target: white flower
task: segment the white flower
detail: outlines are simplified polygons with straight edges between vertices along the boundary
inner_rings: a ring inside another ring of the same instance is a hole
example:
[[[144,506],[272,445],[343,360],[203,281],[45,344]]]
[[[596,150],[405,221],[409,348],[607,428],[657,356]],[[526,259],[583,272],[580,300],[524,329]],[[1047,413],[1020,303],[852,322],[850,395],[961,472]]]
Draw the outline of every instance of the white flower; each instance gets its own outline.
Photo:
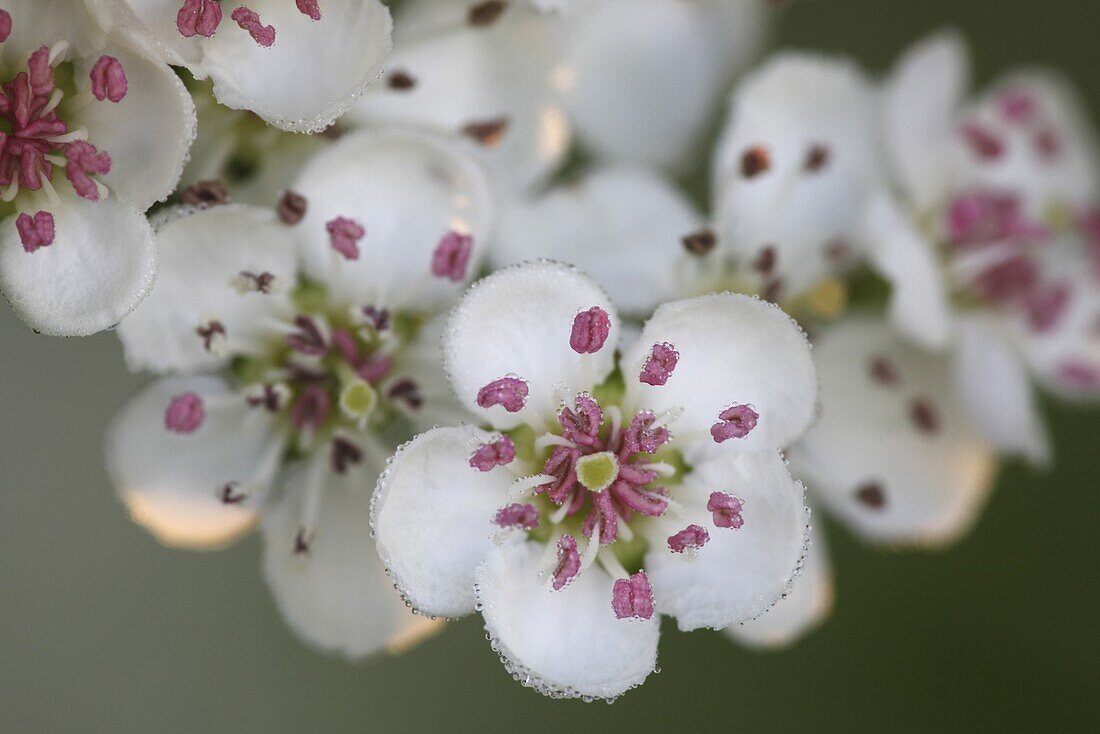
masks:
[[[492,215],[488,184],[481,169],[446,142],[420,134],[393,132],[347,136],[313,158],[277,211],[233,204],[168,214],[158,234],[163,270],[149,298],[118,327],[130,367],[175,373],[152,382],[123,408],[108,433],[107,454],[109,473],[134,518],[166,544],[202,548],[226,545],[260,521],[265,545],[265,576],[290,626],[314,645],[353,656],[365,655],[419,625],[393,593],[374,554],[368,528],[369,491],[392,448],[415,431],[462,414],[446,390],[439,364],[440,313],[478,268]]]
[[[620,324],[613,305],[592,281],[566,266],[541,261],[499,270],[470,289],[450,317],[444,335],[444,362],[458,399],[492,430],[467,426],[432,429],[400,448],[379,481],[371,513],[379,552],[396,585],[414,607],[427,614],[458,616],[480,609],[492,644],[517,680],[555,697],[612,698],[641,683],[655,666],[659,612],[676,617],[680,628],[721,627],[760,615],[784,593],[803,556],[807,527],[802,486],[791,478],[778,451],[805,431],[814,411],[816,384],[806,338],[788,317],[772,305],[747,296],[719,294],[665,304],[650,318],[638,340],[617,357]]]
[[[151,229],[141,213],[169,194],[178,179],[194,132],[194,109],[184,87],[169,67],[135,48],[126,37],[104,33],[82,2],[51,0],[13,0],[0,9],[0,129],[0,248],[0,287],[20,317],[39,332],[63,335],[85,335],[109,327],[136,306],[151,286],[157,268]]]
[[[245,0],[231,8],[218,0],[99,0],[109,21],[136,30],[167,62],[186,67],[196,78],[213,80],[215,97],[225,106],[252,111],[274,126],[298,132],[317,132],[331,124],[380,73],[382,62],[390,50],[392,22],[387,8],[376,0]]]

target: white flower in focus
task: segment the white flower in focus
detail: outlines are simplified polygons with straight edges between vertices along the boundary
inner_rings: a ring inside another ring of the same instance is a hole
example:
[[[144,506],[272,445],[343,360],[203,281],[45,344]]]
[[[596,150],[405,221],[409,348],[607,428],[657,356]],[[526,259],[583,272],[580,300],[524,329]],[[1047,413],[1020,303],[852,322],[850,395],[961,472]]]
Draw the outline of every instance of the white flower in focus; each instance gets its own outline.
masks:
[[[52,0],[12,0],[0,10],[0,288],[19,316],[37,331],[59,335],[86,335],[109,327],[134,308],[150,288],[156,271],[156,254],[151,230],[142,213],[152,204],[168,196],[179,177],[194,131],[194,110],[186,90],[170,68],[134,47],[126,38],[102,32],[83,3]]]
[[[158,234],[163,270],[149,298],[118,327],[130,367],[173,373],[152,383],[124,406],[107,435],[109,473],[134,519],[167,544],[198,548],[222,546],[261,523],[266,578],[289,625],[310,643],[351,656],[365,655],[421,626],[393,592],[373,551],[368,519],[370,489],[395,445],[419,430],[464,414],[446,390],[439,364],[440,313],[478,269],[493,215],[487,182],[481,169],[446,142],[418,134],[392,132],[347,136],[312,159],[276,211],[234,204],[168,214]]]
[[[168,63],[184,66],[198,79],[211,78],[218,101],[231,108],[251,110],[274,126],[298,132],[316,132],[330,125],[380,73],[383,60],[390,51],[392,22],[387,8],[377,0],[246,0],[232,4],[211,0],[99,0],[106,21],[138,31]]]
[[[594,282],[566,266],[541,261],[499,270],[470,289],[450,317],[444,335],[444,363],[459,400],[492,430],[469,426],[437,428],[420,435],[399,450],[380,479],[371,510],[378,550],[397,587],[422,613],[457,616],[480,610],[494,648],[516,680],[552,696],[612,699],[642,682],[655,667],[659,613],[675,616],[681,629],[721,627],[761,615],[785,592],[804,554],[807,526],[802,486],[791,478],[778,451],[802,434],[814,413],[816,382],[806,338],[788,317],[774,306],[747,296],[719,294],[665,304],[648,321],[638,339],[617,357],[620,325],[615,309]]]

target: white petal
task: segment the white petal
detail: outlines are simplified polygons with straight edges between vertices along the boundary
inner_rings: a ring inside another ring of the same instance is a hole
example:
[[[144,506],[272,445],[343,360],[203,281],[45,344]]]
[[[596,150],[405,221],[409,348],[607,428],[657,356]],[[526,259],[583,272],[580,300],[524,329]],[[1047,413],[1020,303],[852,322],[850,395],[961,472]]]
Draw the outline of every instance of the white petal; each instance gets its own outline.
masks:
[[[447,320],[446,314],[437,314],[421,326],[414,341],[406,344],[393,354],[393,366],[382,389],[384,393],[392,384],[409,378],[416,384],[418,393],[422,400],[421,407],[410,409],[406,413],[413,431],[420,433],[440,425],[453,425],[474,420],[471,415],[456,397],[447,380],[446,374],[442,366],[442,350],[441,343]],[[397,407],[405,407],[399,403]]]
[[[135,39],[163,57],[169,63],[176,65],[194,65],[201,59],[203,38],[199,36],[188,38],[182,36],[177,27],[177,17],[184,0],[116,0],[112,3],[100,1],[102,8],[100,12],[116,32],[131,34]],[[230,23],[228,8],[223,10],[223,23]]]
[[[800,574],[793,580],[790,592],[765,613],[756,619],[726,628],[725,633],[734,640],[751,647],[766,648],[783,647],[792,644],[822,623],[831,613],[834,599],[833,572],[821,523],[815,522],[811,534],[811,542],[805,556]]]
[[[357,124],[375,126],[420,127],[452,134],[461,132],[466,125],[507,119],[500,142],[483,146],[470,140],[463,143],[488,166],[503,195],[523,188],[550,173],[561,162],[570,147],[570,128],[551,88],[552,70],[558,58],[553,22],[513,2],[490,27],[475,27],[466,22],[467,4],[430,0],[402,3],[397,17],[395,47],[386,64],[389,75],[402,71],[414,81],[413,87],[397,89],[383,82],[373,85],[344,118]]]
[[[98,178],[116,195],[139,211],[144,211],[170,194],[180,177],[196,128],[194,104],[180,79],[168,65],[131,50],[128,46],[117,42],[102,51],[118,59],[126,76],[128,87],[125,97],[119,102],[93,100],[74,115],[75,122],[89,130],[89,142],[111,155],[111,172]],[[74,66],[81,89],[90,84],[88,73],[100,56],[94,54]]]
[[[568,20],[562,32],[565,42],[564,60],[553,75],[584,145],[602,158],[668,167],[684,167],[716,113],[722,96],[734,73],[754,55],[763,40],[766,11],[762,4],[751,0],[727,0],[723,2],[686,2],[682,0],[605,0],[582,5]]]
[[[3,7],[12,19],[12,32],[0,47],[0,54],[5,67],[10,71],[14,68],[24,68],[30,54],[44,45],[51,47],[59,41],[66,41],[71,44],[76,54],[89,53],[103,42],[103,30],[89,10],[84,0],[75,3],[71,0],[6,0]]]
[[[478,598],[493,647],[500,654],[507,670],[521,683],[553,697],[613,699],[641,683],[655,669],[660,617],[655,613],[651,619],[617,619],[612,608],[613,579],[599,566],[592,566],[558,592],[539,580],[539,560],[543,551],[542,544],[517,541],[494,547],[477,574]]]
[[[376,553],[370,527],[370,496],[380,468],[367,461],[343,477],[327,471],[317,518],[316,531],[309,544],[308,554],[294,553],[295,539],[300,527],[306,469],[288,477],[282,496],[263,512],[264,574],[287,624],[302,638],[320,649],[358,658],[368,655],[400,641],[426,634],[438,626],[428,619],[411,613],[395,590]]]
[[[683,414],[670,426],[678,442],[689,444],[692,452],[736,450],[748,452],[782,448],[799,436],[808,426],[814,414],[817,388],[810,348],[804,334],[791,318],[773,304],[747,296],[723,293],[663,304],[646,324],[639,339],[621,359],[626,388],[626,404],[634,409],[648,409],[656,413],[683,408]],[[759,415],[759,423],[744,439],[731,439],[716,445],[709,432],[721,412],[733,404],[751,405]],[[654,344],[668,342],[679,352],[679,360],[666,385],[652,386],[639,381],[639,374]]]
[[[889,194],[880,191],[868,204],[861,236],[866,242],[870,258],[875,267],[892,285],[889,313],[891,322],[901,333],[927,348],[939,348],[945,345],[949,337],[951,314],[944,275],[936,256],[935,245],[921,234]]]
[[[733,94],[731,112],[714,161],[715,216],[720,237],[748,264],[769,246],[777,256],[771,277],[781,280],[784,294],[795,294],[819,281],[837,267],[831,254],[839,244],[859,254],[854,240],[866,196],[878,188],[883,172],[877,136],[876,99],[869,81],[855,65],[844,60],[805,54],[781,53],[743,79]],[[767,166],[745,169],[746,157],[754,152],[766,154]]]
[[[164,544],[199,549],[218,548],[238,538],[252,526],[281,457],[281,442],[269,417],[253,410],[220,379],[206,376],[161,378],[132,396],[113,420],[106,436],[106,462],[109,476],[135,522],[139,523]],[[167,430],[164,415],[173,398],[193,391],[203,399],[205,419],[192,434]],[[230,482],[240,483],[236,492],[249,494],[241,504],[225,504],[220,497],[223,489]]]
[[[1021,356],[1003,334],[997,333],[995,325],[976,318],[963,319],[958,325],[957,346],[955,351],[954,374],[959,398],[971,419],[987,438],[1003,452],[1021,455],[1035,464],[1046,465],[1051,457],[1051,446],[1027,370]]]
[[[552,252],[556,259],[576,265],[604,286],[618,308],[626,314],[647,315],[660,303],[707,290],[706,285],[716,271],[715,259],[689,255],[682,246],[681,238],[702,229],[702,219],[682,194],[659,176],[642,168],[618,166],[596,170],[578,183],[557,188],[539,200],[514,204],[504,209],[492,256],[497,267],[532,260]]]
[[[55,238],[52,244],[29,253],[22,247],[13,216],[0,223],[0,286],[19,317],[35,330],[52,335],[87,335],[110,327],[136,307],[152,286],[157,266],[156,250],[151,229],[146,219],[129,206],[112,197],[93,202],[73,196],[64,196],[57,207],[52,208],[55,226]]]
[[[587,277],[565,265],[542,261],[501,269],[472,286],[452,312],[443,341],[444,363],[457,396],[474,414],[501,430],[512,428],[524,421],[552,421],[561,400],[559,391],[567,396],[590,390],[612,371],[615,346],[618,341],[618,320],[615,310],[601,289]],[[570,335],[575,315],[592,307],[600,307],[610,315],[611,327],[605,346],[594,354],[579,354],[570,347]],[[502,405],[483,409],[477,405],[477,393],[490,382],[512,375],[526,382],[529,392],[523,410],[509,414]]]
[[[788,454],[794,467],[823,505],[869,539],[897,544],[930,544],[950,541],[969,528],[991,488],[997,458],[990,445],[972,425],[953,391],[949,359],[902,343],[883,322],[853,317],[824,333],[814,348],[821,388],[821,409],[817,422]]]
[[[156,236],[161,265],[159,276],[148,298],[118,325],[130,369],[150,369],[155,371],[204,369],[223,364],[231,357],[264,348],[272,334],[272,316],[289,315],[291,290],[296,286],[295,240],[291,229],[277,221],[272,211],[240,205],[226,205],[182,215],[162,227]],[[276,279],[272,293],[243,292],[234,285],[242,272],[273,274]],[[219,321],[225,329],[226,349],[207,351],[197,330],[213,321]]]
[[[649,529],[650,549],[645,556],[645,568],[651,580],[657,609],[676,618],[682,631],[704,627],[721,628],[757,617],[779,600],[789,589],[803,558],[808,538],[808,512],[804,505],[804,487],[792,478],[777,451],[727,456],[699,465],[684,484],[674,489],[674,498],[688,509],[677,518],[666,516]],[[739,529],[716,527],[706,505],[712,491],[726,492],[742,500],[744,525]],[[692,557],[669,553],[665,538],[692,523],[708,529],[710,540]]]
[[[474,611],[474,572],[492,545],[491,536],[497,528],[491,523],[497,510],[508,503],[508,489],[514,476],[501,468],[482,473],[468,464],[473,451],[493,435],[470,426],[433,429],[414,438],[398,450],[379,479],[372,506],[371,524],[375,532],[378,553],[399,591],[415,608],[425,614],[457,617]]]
[[[373,304],[400,310],[429,311],[453,300],[477,271],[492,227],[493,209],[488,183],[481,167],[451,141],[427,134],[390,131],[349,135],[316,154],[292,188],[307,198],[307,214],[296,229],[302,240],[304,266],[308,275],[327,285],[333,298],[350,306]],[[433,253],[443,237],[452,230],[473,237],[473,250],[462,282],[432,274]],[[359,242],[360,254],[358,260],[348,260],[333,249],[325,224],[339,216],[356,220],[367,232]]]
[[[902,54],[884,85],[883,104],[885,143],[897,176],[907,195],[920,210],[935,203],[948,187],[950,140],[963,97],[969,85],[969,61],[964,40],[956,31],[939,31],[915,44]]]
[[[387,8],[376,0],[326,0],[322,4],[322,18],[315,22],[286,0],[252,0],[247,6],[257,12],[263,24],[276,27],[276,41],[268,48],[261,47],[229,18],[228,7],[216,35],[203,43],[203,58],[197,72],[214,80],[214,94],[222,104],[233,108],[250,110],[277,127],[298,132],[319,132],[345,111],[370,81],[379,76],[382,61],[390,51],[392,22]]]

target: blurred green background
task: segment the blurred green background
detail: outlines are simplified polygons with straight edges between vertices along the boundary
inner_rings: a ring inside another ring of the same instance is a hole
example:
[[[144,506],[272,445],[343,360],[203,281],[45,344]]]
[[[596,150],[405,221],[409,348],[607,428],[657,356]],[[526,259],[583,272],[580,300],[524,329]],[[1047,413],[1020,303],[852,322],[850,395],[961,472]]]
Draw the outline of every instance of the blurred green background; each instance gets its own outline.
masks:
[[[901,555],[869,549],[834,526],[829,537],[837,572],[838,602],[833,620],[791,650],[767,654],[739,649],[715,632],[678,633],[668,625],[659,656],[663,672],[613,705],[550,701],[512,682],[483,638],[477,618],[464,620],[403,657],[352,664],[318,655],[300,645],[283,626],[258,571],[259,544],[253,538],[223,553],[192,554],[164,549],[129,521],[107,485],[100,454],[102,425],[140,379],[126,373],[113,335],[66,341],[33,336],[3,307],[0,323],[0,732],[256,732],[484,730],[553,731],[788,731],[1069,730],[1096,730],[1100,714],[1097,692],[1100,639],[1096,585],[1100,413],[1048,405],[1059,461],[1044,475],[1010,463],[974,533],[946,552]],[[1100,120],[1100,4],[1095,0],[802,0],[791,7],[780,22],[777,44],[847,52],[881,71],[907,43],[942,25],[956,24],[971,40],[980,84],[1012,64],[1035,63],[1058,66],[1077,84]]]

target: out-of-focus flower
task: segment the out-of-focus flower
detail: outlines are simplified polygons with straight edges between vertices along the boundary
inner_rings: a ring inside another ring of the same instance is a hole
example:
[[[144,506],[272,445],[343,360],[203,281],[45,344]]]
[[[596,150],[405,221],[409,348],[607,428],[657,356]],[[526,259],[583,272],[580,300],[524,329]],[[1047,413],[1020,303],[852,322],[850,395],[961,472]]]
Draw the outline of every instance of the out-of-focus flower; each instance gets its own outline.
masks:
[[[392,23],[388,9],[378,0],[243,0],[231,10],[217,0],[97,0],[106,22],[136,31],[166,62],[185,67],[198,79],[212,79],[214,94],[223,105],[254,112],[277,127],[298,132],[317,132],[327,127],[380,75],[382,62],[390,51]]]
[[[103,32],[84,3],[49,0],[13,0],[0,11],[0,127],[0,285],[18,315],[35,330],[55,335],[85,335],[109,327],[136,306],[151,286],[157,268],[152,231],[141,213],[169,194],[178,179],[194,132],[194,112],[189,95],[169,67],[133,46],[126,37]]]
[[[761,615],[784,593],[804,554],[807,525],[802,486],[791,478],[778,451],[803,433],[814,412],[816,383],[807,341],[795,324],[775,306],[743,295],[719,294],[665,304],[648,320],[639,338],[618,357],[619,320],[609,300],[592,281],[566,266],[541,261],[499,270],[470,289],[451,315],[444,335],[444,363],[459,400],[493,431],[468,426],[432,429],[401,448],[379,480],[371,512],[379,552],[396,585],[414,607],[426,613],[456,616],[480,610],[493,646],[516,679],[551,696],[612,699],[642,682],[655,667],[659,612],[675,617],[681,629],[724,626]]]
[[[265,575],[288,624],[313,645],[355,656],[366,654],[419,625],[393,593],[373,550],[368,521],[370,488],[395,445],[419,430],[463,414],[446,389],[439,365],[439,314],[477,269],[493,216],[488,182],[480,168],[446,141],[405,131],[347,136],[311,160],[276,211],[233,204],[167,214],[158,235],[163,271],[149,298],[118,327],[130,366],[175,374],[158,379],[124,406],[108,434],[107,457],[110,474],[133,517],[166,544],[198,548],[222,546],[262,522]]]

